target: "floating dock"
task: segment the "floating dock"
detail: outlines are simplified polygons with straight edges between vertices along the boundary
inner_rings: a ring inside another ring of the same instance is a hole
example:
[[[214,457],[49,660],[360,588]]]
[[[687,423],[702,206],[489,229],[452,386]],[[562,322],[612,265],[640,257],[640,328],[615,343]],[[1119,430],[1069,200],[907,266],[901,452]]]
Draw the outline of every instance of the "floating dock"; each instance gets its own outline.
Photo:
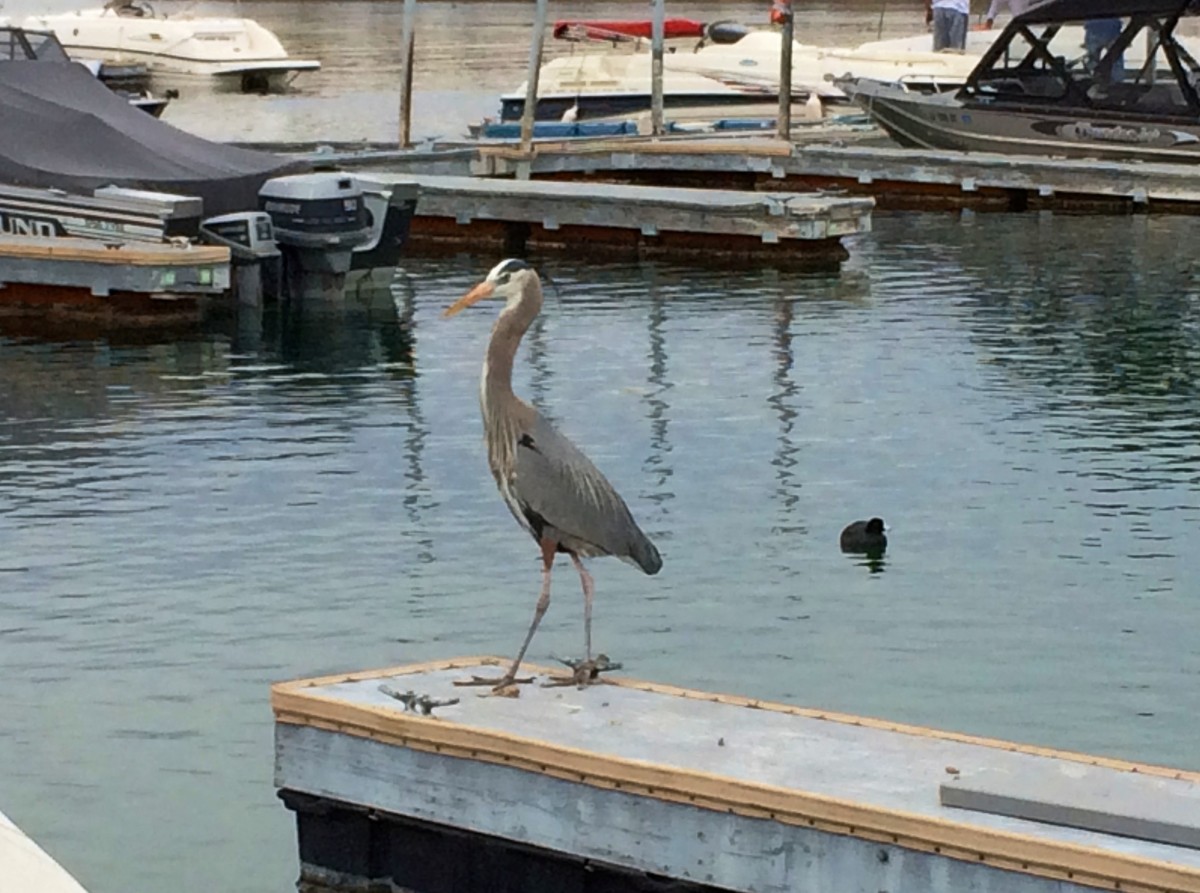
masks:
[[[1006,211],[1051,210],[1200,212],[1200,181],[1196,165],[1106,161],[1052,157],[908,149],[872,146],[795,145],[774,140],[676,142],[645,142],[620,146],[556,144],[539,146],[532,160],[511,148],[482,149],[472,173],[482,176],[586,177],[636,183],[648,178],[661,185],[691,185],[698,179],[716,184],[763,190],[839,190],[848,195],[870,195],[885,209],[942,209],[969,208]]]
[[[614,677],[584,690],[540,685],[555,671],[527,666],[539,679],[512,698],[479,695],[481,689],[454,685],[474,673],[497,675],[506,662],[493,658],[468,658],[277,684],[271,691],[276,727],[276,784],[298,821],[302,891],[401,889],[415,893],[513,893],[661,891],[964,893],[1080,893],[1097,889],[1143,893],[1200,892],[1200,774]]]
[[[230,290],[230,250],[223,246],[145,242],[108,244],[85,238],[0,235],[0,316],[36,315],[48,319],[96,324],[157,325],[183,323],[200,320],[209,299],[225,296]]]
[[[997,211],[1055,210],[1106,213],[1155,212],[1200,214],[1200,167],[1183,164],[1159,164],[928,150],[844,143],[833,136],[825,144],[814,139],[798,144],[760,137],[713,139],[653,138],[541,142],[526,156],[518,147],[490,144],[417,150],[353,149],[302,152],[302,157],[315,163],[403,172],[545,179],[549,178],[735,190],[790,191],[834,190],[844,196],[872,196],[880,209],[940,210],[966,208]]]
[[[509,254],[560,252],[591,256],[666,257],[710,261],[765,260],[791,266],[828,266],[846,258],[842,238],[870,231],[873,202],[869,197],[824,196],[812,193],[750,193],[735,190],[663,188],[614,184],[555,182],[361,171],[360,175],[374,183],[417,182],[420,195],[407,242],[412,249],[461,251],[465,247]]]

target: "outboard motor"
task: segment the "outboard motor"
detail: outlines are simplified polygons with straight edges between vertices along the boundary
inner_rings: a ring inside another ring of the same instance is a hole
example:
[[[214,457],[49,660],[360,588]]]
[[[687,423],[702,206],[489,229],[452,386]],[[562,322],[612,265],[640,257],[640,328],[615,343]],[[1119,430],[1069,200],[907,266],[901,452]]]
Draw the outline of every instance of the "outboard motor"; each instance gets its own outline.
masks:
[[[376,288],[387,289],[394,278],[397,265],[408,238],[419,195],[419,187],[416,181],[402,175],[380,174],[356,176],[356,180],[362,190],[371,230],[371,238],[352,252],[351,268],[346,284],[359,290]]]
[[[203,220],[200,225],[200,239],[209,244],[222,245],[230,249],[235,292],[239,303],[259,307],[264,299],[274,300],[280,298],[281,282],[281,254],[277,245],[270,215],[262,211],[246,211],[217,216]]]
[[[264,183],[259,192],[260,209],[270,215],[275,232],[275,238],[282,252],[285,290],[291,298],[315,291],[327,294],[340,291],[351,265],[351,250],[371,240],[371,228],[361,188],[350,174],[335,172],[323,172],[274,178]]]

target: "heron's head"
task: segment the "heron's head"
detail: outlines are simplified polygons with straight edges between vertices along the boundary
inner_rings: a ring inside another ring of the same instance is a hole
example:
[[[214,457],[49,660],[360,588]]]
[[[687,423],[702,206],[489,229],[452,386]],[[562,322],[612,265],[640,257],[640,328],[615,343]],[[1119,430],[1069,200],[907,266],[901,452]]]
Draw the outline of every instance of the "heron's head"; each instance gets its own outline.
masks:
[[[523,260],[510,258],[499,263],[490,271],[485,279],[444,310],[443,317],[449,317],[484,299],[492,297],[501,298],[510,306],[525,297],[537,297],[540,305],[540,283],[536,271]]]

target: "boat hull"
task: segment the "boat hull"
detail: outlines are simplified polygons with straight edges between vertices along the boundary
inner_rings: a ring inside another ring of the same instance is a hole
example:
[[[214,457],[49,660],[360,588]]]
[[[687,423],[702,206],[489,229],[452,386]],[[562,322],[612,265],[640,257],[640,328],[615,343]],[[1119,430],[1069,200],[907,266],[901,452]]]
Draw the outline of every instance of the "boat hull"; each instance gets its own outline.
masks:
[[[1038,108],[990,108],[985,103],[961,101],[952,96],[912,94],[893,85],[859,79],[844,84],[858,104],[900,144],[910,147],[996,153],[1179,163],[1200,163],[1200,121],[1169,121],[1131,115],[1120,116],[1070,109]]]
[[[252,19],[182,15],[170,18],[128,11],[139,7],[128,6],[121,12],[108,8],[83,10],[57,15],[31,16],[25,20],[24,27],[53,32],[74,60],[98,60],[107,64],[142,64],[155,80],[183,78],[208,78],[217,88],[259,93],[284,90],[299,73],[319,69],[319,61],[292,59],[275,35]]]

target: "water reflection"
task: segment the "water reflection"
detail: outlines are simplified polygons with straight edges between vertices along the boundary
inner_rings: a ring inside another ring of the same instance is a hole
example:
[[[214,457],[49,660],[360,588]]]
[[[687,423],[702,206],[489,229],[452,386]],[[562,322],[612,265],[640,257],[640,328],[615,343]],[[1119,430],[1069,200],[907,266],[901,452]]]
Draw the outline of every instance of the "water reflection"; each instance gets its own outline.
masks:
[[[673,468],[670,459],[672,448],[669,435],[671,406],[668,398],[672,384],[669,377],[666,333],[667,303],[657,283],[657,265],[648,265],[646,281],[649,302],[648,315],[648,388],[645,400],[650,428],[649,449],[642,466],[643,470],[650,475],[650,491],[645,497],[656,507],[658,517],[656,523],[665,525],[670,514],[670,503],[675,497],[669,486],[673,475]]]
[[[774,366],[773,379],[776,389],[767,399],[778,419],[778,431],[773,462],[776,472],[775,496],[780,508],[780,519],[775,528],[776,532],[785,535],[807,535],[807,528],[801,519],[795,517],[802,483],[796,476],[798,446],[792,436],[798,414],[796,403],[800,388],[792,377],[793,362],[792,345],[793,302],[780,294],[775,300],[773,332],[774,336]]]
[[[972,319],[973,336],[993,367],[1038,400],[1038,414],[1049,413],[1051,429],[1073,440],[1072,454],[1105,457],[1093,472],[1120,480],[1133,489],[1200,482],[1198,379],[1200,372],[1200,298],[1194,261],[1177,253],[1177,244],[1192,237],[1196,224],[1189,219],[1154,218],[1114,221],[1042,216],[1036,220],[1038,239],[1033,243],[1013,227],[1001,236],[980,227],[966,228],[968,271],[978,275]],[[1021,266],[1007,265],[1013,274],[1000,282],[982,271],[1032,247],[1036,258]],[[1121,230],[1121,238],[1103,238],[1105,228]]]

